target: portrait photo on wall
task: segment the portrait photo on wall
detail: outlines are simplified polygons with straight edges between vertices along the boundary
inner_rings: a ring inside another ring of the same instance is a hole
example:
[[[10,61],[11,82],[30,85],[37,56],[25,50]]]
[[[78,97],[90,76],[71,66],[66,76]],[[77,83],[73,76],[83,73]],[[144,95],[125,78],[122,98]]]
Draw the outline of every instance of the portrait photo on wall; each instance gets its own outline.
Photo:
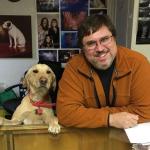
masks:
[[[61,0],[61,5],[60,9],[61,15],[61,29],[66,31],[67,30],[78,30],[78,28],[80,25],[84,20],[88,14],[88,0]]]
[[[79,54],[79,50],[59,50],[58,53],[58,61],[64,63],[68,62],[70,58],[72,58],[75,54]]]
[[[139,12],[138,23],[138,27],[136,40],[136,44],[150,44],[150,0],[140,0],[139,3]]]
[[[59,14],[55,13],[57,14],[38,14],[37,16],[38,32],[38,47],[39,49],[48,48],[59,48],[60,46],[60,37],[59,20]]]
[[[24,16],[6,15],[0,15],[0,58],[32,58],[32,38],[31,21],[31,16]]]
[[[62,30],[68,31],[71,30],[78,30],[79,25],[80,26],[87,16],[88,15],[87,11],[62,11],[61,14],[61,21],[62,19],[61,24]]]
[[[61,48],[77,48],[77,32],[61,32]]]
[[[57,62],[57,50],[39,50],[39,61],[48,61]]]
[[[59,0],[36,0],[37,12],[59,12]]]

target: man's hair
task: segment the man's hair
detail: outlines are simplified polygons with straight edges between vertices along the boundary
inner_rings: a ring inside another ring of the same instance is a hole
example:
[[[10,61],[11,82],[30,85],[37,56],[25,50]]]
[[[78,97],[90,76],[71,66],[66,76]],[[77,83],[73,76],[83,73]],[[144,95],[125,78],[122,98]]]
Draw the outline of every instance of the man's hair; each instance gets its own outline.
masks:
[[[83,46],[82,41],[84,36],[88,36],[88,35],[92,34],[100,29],[102,26],[106,26],[110,32],[111,32],[114,37],[116,37],[116,30],[112,22],[108,16],[106,15],[91,15],[87,17],[81,25],[78,30],[78,45],[81,49]]]

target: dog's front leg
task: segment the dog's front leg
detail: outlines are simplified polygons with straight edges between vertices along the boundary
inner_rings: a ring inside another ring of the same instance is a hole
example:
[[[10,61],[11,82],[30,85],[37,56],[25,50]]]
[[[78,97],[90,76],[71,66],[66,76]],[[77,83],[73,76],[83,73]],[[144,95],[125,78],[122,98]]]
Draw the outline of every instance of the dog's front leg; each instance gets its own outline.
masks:
[[[15,35],[13,39],[14,40],[14,44],[13,48],[16,49],[17,45],[17,37]]]
[[[12,38],[13,37],[9,36],[9,47],[12,47]]]
[[[48,131],[51,133],[56,134],[60,133],[61,127],[58,123],[58,121],[57,117],[53,116],[52,116],[49,121],[49,126]]]

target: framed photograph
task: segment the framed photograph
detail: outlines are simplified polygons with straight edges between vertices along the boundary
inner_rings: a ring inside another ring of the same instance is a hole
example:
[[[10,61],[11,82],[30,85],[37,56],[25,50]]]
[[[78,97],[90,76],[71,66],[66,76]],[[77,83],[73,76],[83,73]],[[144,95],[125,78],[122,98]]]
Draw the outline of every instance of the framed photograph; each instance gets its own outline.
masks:
[[[0,15],[0,58],[32,58],[32,38],[31,21],[31,16],[24,16],[6,15]]]
[[[138,24],[137,35],[136,40],[136,44],[150,44],[150,6],[149,8],[150,4],[150,0],[143,0],[139,1],[139,11]]]
[[[60,10],[61,14],[61,29],[66,31],[73,30],[78,30],[78,28],[84,20],[88,14],[88,0],[61,0]]]
[[[87,11],[88,9],[88,0],[60,0],[60,2],[61,10],[70,11]]]
[[[79,54],[79,50],[59,50],[58,53],[58,61],[64,63],[68,62],[70,58],[72,58],[75,54]]]
[[[61,16],[61,21],[62,19],[61,24],[62,30],[66,30],[64,31],[71,30],[78,30],[78,28],[82,23],[84,21],[88,14],[86,11],[62,11]]]
[[[77,48],[77,32],[61,32],[61,48]]]
[[[37,21],[38,27],[38,48],[40,49],[47,48],[45,49],[50,48],[51,49],[55,48],[59,48],[60,46],[60,36],[59,19],[59,14],[55,13],[51,14],[38,14],[37,19],[38,23]]]
[[[57,62],[57,50],[39,50],[39,61],[46,61]]]
[[[59,0],[36,0],[37,10],[37,12],[59,12]]]

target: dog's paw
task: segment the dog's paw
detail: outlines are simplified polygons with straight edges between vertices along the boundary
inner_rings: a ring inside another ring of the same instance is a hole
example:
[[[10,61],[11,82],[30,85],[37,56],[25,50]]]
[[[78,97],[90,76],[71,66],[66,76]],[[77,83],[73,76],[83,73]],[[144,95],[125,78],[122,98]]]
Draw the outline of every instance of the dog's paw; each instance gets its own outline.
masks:
[[[53,134],[57,134],[60,133],[61,128],[59,124],[50,124],[48,130],[49,132]]]

